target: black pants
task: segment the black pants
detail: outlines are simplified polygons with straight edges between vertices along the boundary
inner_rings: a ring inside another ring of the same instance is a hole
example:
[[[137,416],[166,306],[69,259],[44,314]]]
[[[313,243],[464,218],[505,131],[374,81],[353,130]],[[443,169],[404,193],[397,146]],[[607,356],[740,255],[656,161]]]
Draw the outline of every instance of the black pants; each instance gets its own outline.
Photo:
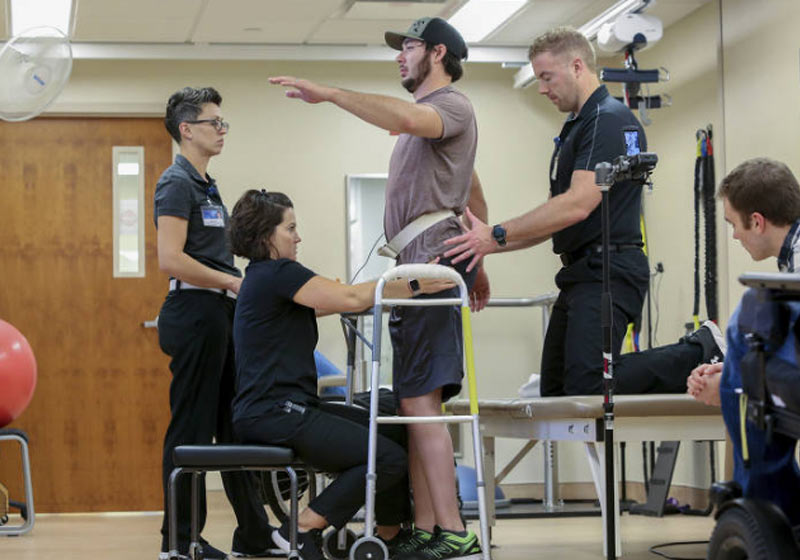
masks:
[[[561,291],[552,311],[544,343],[541,373],[541,391],[544,396],[601,394],[603,389],[602,374],[603,368],[602,349],[601,302],[602,283],[601,268],[602,254],[591,254],[560,270],[555,280]],[[643,352],[620,356],[620,350],[628,325],[641,311],[648,284],[649,271],[646,258],[640,250],[629,250],[611,254],[611,288],[613,308],[612,348],[614,362],[615,392],[621,394],[661,393],[681,393],[686,391],[686,380],[691,371],[702,359],[702,349],[698,344],[683,342]]]
[[[322,516],[334,527],[341,528],[347,523],[365,502],[369,414],[366,410],[341,404],[321,402],[318,406],[306,405],[303,412],[282,408],[277,404],[261,417],[236,421],[235,428],[237,436],[246,442],[279,445],[293,448],[302,460],[317,470],[337,474],[332,483],[309,504],[312,510]],[[376,465],[377,476],[376,489],[376,520],[379,525],[396,525],[410,520],[407,455],[405,449],[408,442],[404,425],[379,425]]]
[[[164,516],[162,527],[162,550],[167,550],[168,516],[167,483],[173,468],[172,451],[176,446],[186,444],[211,444],[214,437],[218,443],[233,442],[231,402],[233,398],[235,369],[232,336],[232,324],[235,302],[223,295],[201,290],[185,290],[170,293],[162,307],[159,316],[159,340],[162,350],[171,357],[170,367],[173,377],[170,388],[171,419],[164,440],[163,462]],[[235,549],[263,550],[272,545],[266,513],[255,491],[252,473],[233,472],[221,474],[225,491],[237,517],[238,526],[234,534],[233,545]],[[191,475],[179,477],[177,486],[178,508],[178,541],[182,549],[188,545],[190,531]],[[199,527],[202,531],[207,516],[204,486],[201,492]]]

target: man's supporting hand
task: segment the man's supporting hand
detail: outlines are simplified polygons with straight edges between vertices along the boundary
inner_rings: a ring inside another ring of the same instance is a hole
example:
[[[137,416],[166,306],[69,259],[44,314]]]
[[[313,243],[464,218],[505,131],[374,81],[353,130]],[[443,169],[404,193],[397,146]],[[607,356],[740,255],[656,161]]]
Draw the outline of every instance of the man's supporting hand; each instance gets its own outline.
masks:
[[[496,252],[498,248],[497,244],[492,235],[492,228],[477,218],[467,206],[465,213],[470,223],[469,227],[462,223],[463,234],[446,240],[445,245],[455,245],[455,247],[444,253],[444,257],[452,257],[451,262],[455,264],[471,257],[472,259],[466,270],[471,271],[485,255]]]

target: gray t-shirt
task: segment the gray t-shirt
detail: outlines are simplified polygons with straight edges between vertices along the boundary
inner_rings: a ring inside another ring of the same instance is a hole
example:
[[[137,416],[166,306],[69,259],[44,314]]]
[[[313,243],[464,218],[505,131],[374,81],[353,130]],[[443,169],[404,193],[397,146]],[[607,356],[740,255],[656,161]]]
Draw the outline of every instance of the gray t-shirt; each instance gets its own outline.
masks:
[[[472,105],[466,96],[451,86],[445,86],[416,101],[433,107],[439,114],[443,123],[443,133],[440,139],[431,139],[405,134],[400,135],[393,151],[389,166],[384,221],[385,239],[390,240],[405,226],[421,215],[441,210],[451,209],[458,215],[462,214],[468,202],[477,144],[477,127]],[[443,241],[461,233],[457,218],[449,218],[429,228],[415,239],[399,254],[398,263],[427,262],[445,251]]]

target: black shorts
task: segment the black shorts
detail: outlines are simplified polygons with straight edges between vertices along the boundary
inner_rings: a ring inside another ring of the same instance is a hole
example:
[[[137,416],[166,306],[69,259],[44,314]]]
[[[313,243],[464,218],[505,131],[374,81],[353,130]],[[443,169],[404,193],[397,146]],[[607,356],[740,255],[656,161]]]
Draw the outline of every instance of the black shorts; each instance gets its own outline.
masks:
[[[463,374],[463,344],[460,308],[453,306],[396,306],[391,309],[389,327],[393,349],[393,389],[398,399],[417,397],[430,393],[441,387],[443,402],[460,393]],[[467,259],[453,266],[465,280],[467,287],[471,289],[477,273],[476,268],[466,274]],[[422,294],[415,299],[423,299],[459,297],[459,288],[431,295]],[[450,266],[448,259],[441,259],[440,264]]]

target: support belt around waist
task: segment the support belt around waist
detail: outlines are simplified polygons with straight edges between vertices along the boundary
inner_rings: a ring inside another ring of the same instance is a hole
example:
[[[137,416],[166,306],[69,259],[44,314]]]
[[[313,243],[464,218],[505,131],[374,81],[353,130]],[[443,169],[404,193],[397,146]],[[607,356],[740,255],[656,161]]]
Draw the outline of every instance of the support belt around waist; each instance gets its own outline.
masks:
[[[450,217],[456,217],[454,210],[442,210],[435,212],[429,213],[418,216],[415,220],[408,224],[399,232],[385,245],[379,248],[378,254],[385,257],[396,259],[405,247],[418,236],[427,229],[440,222]]]

